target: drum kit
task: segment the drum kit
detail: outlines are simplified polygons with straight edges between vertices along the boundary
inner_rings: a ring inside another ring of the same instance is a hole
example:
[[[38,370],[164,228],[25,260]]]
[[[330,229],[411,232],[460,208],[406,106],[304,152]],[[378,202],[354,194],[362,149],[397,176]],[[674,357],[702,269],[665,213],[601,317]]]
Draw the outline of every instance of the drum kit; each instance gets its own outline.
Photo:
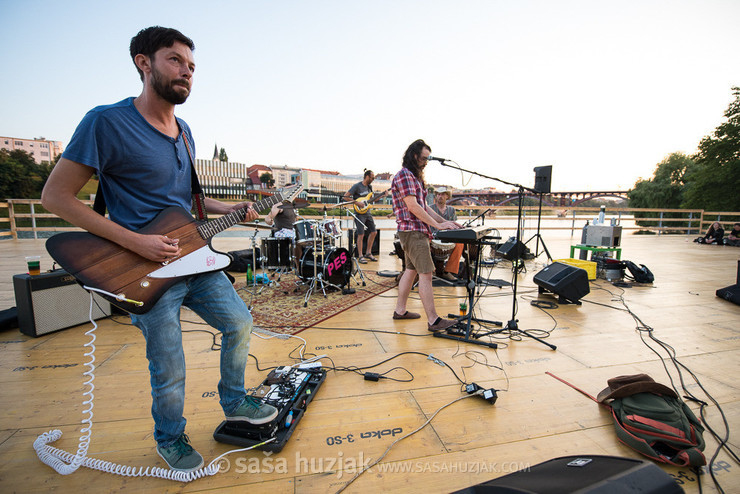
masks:
[[[350,251],[342,246],[342,228],[339,220],[327,218],[325,212],[323,220],[303,219],[295,222],[292,230],[285,229],[275,232],[275,236],[261,238],[261,249],[255,249],[257,244],[256,231],[252,239],[252,250],[255,254],[253,265],[257,265],[257,251],[263,270],[272,272],[271,276],[279,281],[282,274],[293,271],[298,278],[297,284],[309,286],[304,298],[304,307],[306,307],[312,294],[319,289],[327,297],[327,289],[336,288],[346,294],[355,292],[349,288],[350,279],[358,272]]]

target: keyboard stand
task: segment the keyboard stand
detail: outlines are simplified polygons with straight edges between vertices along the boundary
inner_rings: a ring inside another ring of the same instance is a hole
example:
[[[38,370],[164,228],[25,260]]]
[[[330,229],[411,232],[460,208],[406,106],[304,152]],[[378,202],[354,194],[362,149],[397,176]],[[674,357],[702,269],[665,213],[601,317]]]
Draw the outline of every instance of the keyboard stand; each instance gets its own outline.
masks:
[[[466,260],[466,287],[468,294],[468,311],[467,315],[457,317],[458,323],[446,330],[432,333],[434,337],[449,339],[483,346],[494,349],[499,348],[497,344],[493,342],[482,341],[477,338],[485,335],[479,335],[473,332],[472,327],[473,323],[501,326],[503,322],[480,319],[473,317],[473,312],[475,301],[475,292],[482,252],[483,252],[484,238],[475,241],[465,242],[465,248],[464,253]],[[476,258],[472,263],[469,254],[469,245],[474,244],[478,246]]]

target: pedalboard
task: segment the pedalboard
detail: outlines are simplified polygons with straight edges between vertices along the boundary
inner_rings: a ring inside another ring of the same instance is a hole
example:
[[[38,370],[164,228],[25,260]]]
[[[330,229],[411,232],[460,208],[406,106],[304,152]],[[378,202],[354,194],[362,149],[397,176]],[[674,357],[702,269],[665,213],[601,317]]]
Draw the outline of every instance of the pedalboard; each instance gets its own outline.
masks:
[[[274,438],[274,440],[257,448],[265,451],[280,452],[291,436],[326,377],[327,373],[321,369],[321,364],[317,363],[294,367],[283,366],[272,370],[261,384],[250,396],[254,399],[273,406],[279,411],[277,417],[271,422],[260,425],[255,425],[242,421],[224,421],[218,426],[213,435],[215,440],[224,443],[246,447],[252,446]]]

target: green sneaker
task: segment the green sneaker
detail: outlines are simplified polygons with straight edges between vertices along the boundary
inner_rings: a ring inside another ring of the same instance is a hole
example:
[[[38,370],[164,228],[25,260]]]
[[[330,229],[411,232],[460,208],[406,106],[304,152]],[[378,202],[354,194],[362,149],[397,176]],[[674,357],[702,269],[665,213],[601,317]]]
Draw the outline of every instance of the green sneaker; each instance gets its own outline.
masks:
[[[156,449],[159,456],[163,458],[171,469],[184,472],[189,472],[194,471],[202,467],[204,463],[201,455],[190,446],[187,434],[182,434],[173,444],[168,447],[163,447],[158,445]]]
[[[275,419],[278,414],[278,410],[272,406],[261,402],[248,395],[242,404],[231,414],[226,416],[226,421],[245,421],[252,424],[257,425],[268,423]]]

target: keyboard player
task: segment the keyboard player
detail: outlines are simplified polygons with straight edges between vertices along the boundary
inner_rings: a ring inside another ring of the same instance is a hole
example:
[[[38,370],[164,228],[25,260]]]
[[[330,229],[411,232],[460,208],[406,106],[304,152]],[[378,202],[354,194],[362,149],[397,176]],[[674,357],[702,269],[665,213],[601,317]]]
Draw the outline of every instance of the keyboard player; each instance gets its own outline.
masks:
[[[430,206],[433,211],[446,220],[453,221],[457,221],[456,211],[452,206],[448,206],[447,203],[451,198],[451,191],[443,186],[435,190],[435,196],[434,203]],[[444,271],[441,277],[446,280],[453,282],[457,281],[460,267],[460,261],[464,248],[464,244],[460,243],[456,243],[444,267]],[[431,227],[432,233],[435,235],[438,229]]]
[[[430,249],[431,232],[430,227],[441,229],[459,229],[461,225],[453,221],[446,220],[430,208],[426,202],[426,185],[424,181],[424,170],[429,160],[431,148],[420,138],[408,147],[403,157],[402,168],[394,177],[391,185],[393,209],[396,219],[399,237],[406,261],[406,268],[399,281],[397,302],[392,319],[412,319],[421,318],[420,314],[408,311],[406,305],[417,274],[419,278],[418,288],[419,294],[426,316],[429,331],[443,331],[456,324],[456,320],[444,319],[437,314],[434,301],[432,279],[434,267]]]

